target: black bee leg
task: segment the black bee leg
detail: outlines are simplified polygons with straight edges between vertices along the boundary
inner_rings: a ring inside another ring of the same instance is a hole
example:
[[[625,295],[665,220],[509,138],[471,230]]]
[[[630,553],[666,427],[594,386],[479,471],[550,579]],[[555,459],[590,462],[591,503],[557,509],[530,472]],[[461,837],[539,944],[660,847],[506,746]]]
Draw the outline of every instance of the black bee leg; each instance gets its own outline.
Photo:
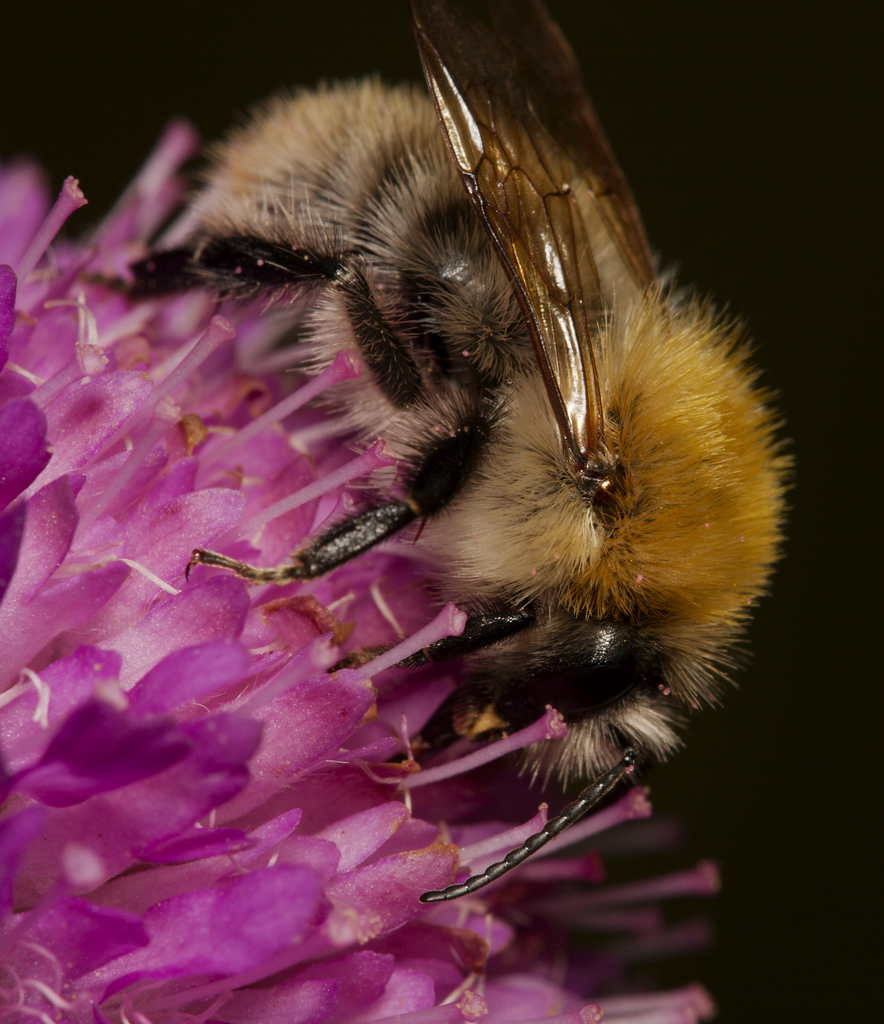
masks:
[[[231,569],[239,576],[254,582],[284,584],[298,580],[309,580],[319,577],[384,540],[412,521],[419,515],[408,502],[396,501],[370,509],[363,513],[341,521],[293,556],[291,562],[271,568],[260,568],[236,561],[218,553],[201,549],[194,550],[186,571],[187,577],[194,565],[203,564]]]
[[[396,334],[384,312],[379,306],[362,269],[362,259],[352,254],[346,254],[336,266],[331,280],[342,299],[364,363],[386,399],[396,408],[406,408],[420,399],[424,391],[424,385],[419,368],[409,350],[407,342]]]
[[[358,254],[344,251],[326,252],[304,247],[289,247],[257,237],[233,235],[207,238],[197,242],[192,249],[178,249],[154,254],[131,267],[134,280],[129,292],[137,296],[148,296],[197,286],[208,288],[221,297],[249,299],[263,293],[287,293],[295,299],[318,287],[333,286],[341,297],[364,362],[386,399],[397,408],[407,407],[422,396],[424,385],[419,368],[410,352],[408,342],[394,331],[388,317],[378,304],[364,271],[364,262]]]
[[[242,577],[256,582],[285,583],[316,578],[357,556],[396,533],[414,520],[436,514],[454,497],[474,468],[487,440],[489,429],[487,422],[479,413],[468,416],[447,436],[436,441],[425,454],[414,475],[406,499],[387,502],[339,522],[294,555],[291,562],[277,567],[264,569],[246,565],[214,552],[198,549],[193,552],[186,575],[196,563],[230,568]]]
[[[469,616],[462,633],[458,636],[445,638],[434,643],[397,663],[396,667],[405,668],[419,667],[432,662],[458,659],[476,651],[495,644],[534,624],[536,618],[529,612],[506,613]],[[394,644],[358,648],[333,666],[331,670],[364,664],[390,649]],[[453,716],[450,709],[440,715],[450,724]],[[449,699],[441,707],[448,708]],[[457,735],[452,732],[451,742]]]
[[[156,253],[130,266],[133,280],[126,290],[133,298],[146,298],[185,290],[200,285],[200,280],[193,263],[193,252],[189,249],[180,248]]]
[[[461,634],[439,640],[399,663],[397,667],[418,667],[429,663],[462,658],[507,639],[535,624],[535,616],[529,609],[480,615],[470,615]],[[483,738],[490,732],[505,731],[507,725],[496,711],[490,696],[484,702],[485,714],[475,715],[475,691],[468,686],[460,686],[444,700],[421,729],[418,746],[422,753],[443,748],[466,735],[473,739]]]
[[[414,667],[434,662],[458,659],[506,639],[534,624],[536,617],[529,611],[514,611],[495,614],[472,615],[468,617],[465,627],[461,634],[439,640],[399,663],[401,667]]]
[[[492,864],[481,874],[472,876],[462,883],[451,885],[442,890],[425,892],[420,897],[420,902],[433,903],[455,899],[477,891],[509,871],[582,817],[617,785],[623,777],[633,770],[639,759],[636,750],[628,748],[618,763],[583,790],[575,801],[565,807],[561,814],[549,820],[542,830],[526,839],[522,846],[509,852],[502,861]]]
[[[197,246],[192,261],[195,272],[203,284],[225,297],[250,298],[262,293],[284,292],[295,298],[313,289],[332,285],[341,298],[364,362],[386,399],[399,408],[410,405],[422,395],[424,386],[419,369],[410,352],[408,343],[394,331],[388,318],[377,302],[364,271],[364,260],[356,253],[347,251],[325,252],[306,247],[288,247],[252,236],[228,236],[208,239]]]

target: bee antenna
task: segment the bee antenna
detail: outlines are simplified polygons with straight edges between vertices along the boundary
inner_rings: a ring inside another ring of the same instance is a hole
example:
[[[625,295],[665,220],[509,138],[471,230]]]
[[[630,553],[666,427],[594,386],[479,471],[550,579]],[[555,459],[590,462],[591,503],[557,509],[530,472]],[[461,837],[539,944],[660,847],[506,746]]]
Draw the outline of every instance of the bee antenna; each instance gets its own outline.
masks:
[[[567,805],[561,813],[547,822],[541,831],[528,837],[522,846],[509,852],[502,861],[493,864],[480,874],[469,877],[465,882],[448,886],[444,889],[425,892],[419,897],[422,903],[434,903],[452,900],[477,891],[515,867],[583,816],[617,785],[624,776],[633,770],[639,759],[637,752],[632,748],[628,748],[619,762],[584,789],[574,801]]]

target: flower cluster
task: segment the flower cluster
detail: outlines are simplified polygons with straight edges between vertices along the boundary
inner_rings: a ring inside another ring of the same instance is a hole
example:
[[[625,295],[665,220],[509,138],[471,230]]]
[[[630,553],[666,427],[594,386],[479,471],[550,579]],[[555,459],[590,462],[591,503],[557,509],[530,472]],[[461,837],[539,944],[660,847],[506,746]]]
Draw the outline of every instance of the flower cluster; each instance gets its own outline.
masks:
[[[417,897],[453,882],[461,863],[479,871],[538,828],[544,813],[511,827],[532,798],[500,755],[563,729],[555,713],[503,744],[429,768],[413,761],[409,741],[457,683],[455,666],[402,672],[395,663],[464,625],[456,608],[436,609],[408,545],[389,544],[308,585],[249,587],[230,574],[198,565],[187,583],[182,573],[194,548],[206,546],[263,566],[280,562],[315,529],[353,504],[349,492],[392,465],[381,441],[355,458],[337,421],[310,401],[361,370],[344,356],[313,378],[286,373],[286,311],[216,307],[202,291],[138,302],[115,286],[182,198],[174,171],[196,145],[190,128],[176,124],[112,213],[84,244],[57,241],[58,228],[85,200],[71,179],[51,209],[39,172],[25,163],[0,168],[0,334],[0,783],[0,1019],[84,1022],[224,1021],[233,1024],[551,1020],[653,1022],[705,1019],[713,1010],[702,988],[605,997],[636,951],[675,942],[648,906],[659,896],[714,889],[709,867],[632,888],[604,888],[597,856],[539,858],[472,898],[427,908]],[[642,791],[636,790],[556,841],[549,850],[650,811]],[[574,926],[617,934],[618,945],[569,949],[568,933]],[[385,652],[358,668],[332,668],[358,647]]]

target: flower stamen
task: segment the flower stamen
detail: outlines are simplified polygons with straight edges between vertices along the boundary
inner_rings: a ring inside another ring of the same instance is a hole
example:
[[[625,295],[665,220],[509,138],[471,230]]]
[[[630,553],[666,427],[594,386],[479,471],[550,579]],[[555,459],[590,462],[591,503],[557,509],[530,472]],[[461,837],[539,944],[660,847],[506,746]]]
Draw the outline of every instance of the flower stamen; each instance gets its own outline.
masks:
[[[555,709],[548,705],[544,715],[531,725],[510,735],[446,764],[423,770],[419,773],[403,780],[403,787],[414,788],[447,779],[485,764],[537,742],[550,739],[563,737],[568,731],[564,719]]]
[[[23,667],[21,671],[34,687],[38,696],[37,704],[31,719],[43,729],[49,729],[48,714],[50,698],[50,688],[40,677],[37,673],[27,667]]]
[[[19,281],[24,284],[69,216],[88,202],[76,178],[69,176],[65,180],[55,203],[14,269]]]

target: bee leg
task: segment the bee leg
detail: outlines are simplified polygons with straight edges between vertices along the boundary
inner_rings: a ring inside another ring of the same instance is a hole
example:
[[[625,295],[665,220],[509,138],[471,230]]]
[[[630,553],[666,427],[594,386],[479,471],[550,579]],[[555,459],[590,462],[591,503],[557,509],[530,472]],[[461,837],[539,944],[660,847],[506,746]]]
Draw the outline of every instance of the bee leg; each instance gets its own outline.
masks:
[[[296,294],[312,287],[333,286],[340,296],[364,362],[385,397],[398,409],[412,404],[424,393],[424,382],[406,341],[394,331],[386,314],[377,302],[365,273],[365,261],[358,253],[350,251],[325,252],[309,247],[288,247],[252,236],[229,236],[205,241],[198,246],[194,258],[198,274],[207,285],[225,296],[249,297],[261,292],[292,291]]]
[[[126,287],[127,293],[134,298],[146,298],[185,290],[200,284],[199,278],[194,269],[193,254],[190,249],[180,248],[156,253],[130,266],[133,279]]]
[[[480,874],[471,876],[463,883],[451,885],[442,890],[436,890],[423,893],[420,897],[420,902],[431,903],[448,901],[477,891],[509,871],[581,818],[616,786],[625,776],[633,771],[639,760],[637,751],[628,747],[619,762],[583,790],[575,801],[566,806],[562,813],[548,821],[541,831],[527,838],[522,846],[509,852],[502,861],[493,864]]]
[[[332,285],[340,295],[363,360],[386,399],[397,408],[407,407],[420,398],[424,391],[424,382],[406,341],[393,330],[389,319],[376,300],[364,270],[364,260],[355,252],[324,252],[308,247],[290,247],[252,236],[231,235],[202,239],[191,249],[182,248],[154,254],[130,267],[134,280],[129,292],[136,296],[150,296],[197,286],[205,287],[226,298],[252,298],[261,293],[288,292],[294,299],[317,287]]]
[[[494,614],[470,615],[461,634],[439,640],[399,663],[400,667],[417,667],[428,663],[458,659],[506,639],[534,624],[536,617],[529,611],[515,611]]]
[[[419,368],[410,352],[407,341],[397,335],[384,312],[378,304],[363,270],[363,260],[355,254],[346,254],[337,265],[331,279],[343,302],[364,363],[386,399],[397,408],[405,408],[412,405],[424,395],[425,387]]]
[[[404,668],[420,667],[431,662],[457,659],[506,639],[533,624],[535,620],[533,614],[525,611],[490,615],[472,615],[468,617],[463,632],[458,636],[444,638],[431,644],[397,663],[395,667]],[[342,668],[351,668],[366,663],[392,648],[395,644],[385,644],[358,648],[332,667],[330,672]]]
[[[261,568],[237,561],[217,552],[201,549],[194,549],[185,572],[187,579],[194,565],[202,564],[230,569],[242,578],[259,583],[287,584],[294,581],[315,579],[362,553],[393,534],[416,518],[418,514],[408,502],[393,501],[344,520],[332,527],[307,546],[294,554],[290,562],[275,567]]]
[[[291,562],[274,568],[263,569],[238,562],[218,553],[200,549],[194,550],[186,571],[187,576],[196,563],[229,568],[245,579],[280,584],[316,578],[359,555],[396,533],[416,519],[433,515],[443,509],[457,493],[474,468],[485,445],[490,428],[486,419],[478,412],[465,416],[460,424],[446,437],[436,440],[425,454],[414,475],[405,500],[391,500],[337,523],[292,557]]]
[[[393,500],[338,523],[296,555],[296,561],[303,565],[305,575],[300,578],[314,578],[357,556],[397,532],[416,519],[431,516],[442,510],[457,493],[473,470],[485,445],[489,428],[484,418],[477,413],[467,417],[446,437],[436,440],[425,454],[413,477],[407,497],[403,500]]]

